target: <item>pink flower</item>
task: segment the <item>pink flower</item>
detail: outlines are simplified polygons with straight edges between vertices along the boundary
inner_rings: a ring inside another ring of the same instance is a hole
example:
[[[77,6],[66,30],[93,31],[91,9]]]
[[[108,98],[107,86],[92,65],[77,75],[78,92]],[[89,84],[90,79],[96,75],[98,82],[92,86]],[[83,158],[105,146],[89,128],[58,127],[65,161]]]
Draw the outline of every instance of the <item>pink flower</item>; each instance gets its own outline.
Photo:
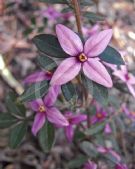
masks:
[[[126,105],[124,103],[122,106],[122,109],[124,112],[128,117],[130,119],[133,121],[135,121],[135,111],[130,111]]]
[[[79,114],[75,115],[71,112],[66,112],[65,114],[65,118],[66,118],[69,124],[70,125],[66,126],[65,126],[64,130],[65,128],[65,133],[68,141],[71,142],[73,139],[74,134],[74,130],[73,126],[78,124],[81,123],[81,122],[86,120],[87,118],[87,116],[83,114]]]
[[[41,11],[41,16],[45,17],[51,20],[54,20],[60,17],[61,17],[61,13],[57,11],[52,7],[51,6],[46,9]]]
[[[45,99],[38,99],[29,103],[33,111],[37,112],[36,113],[35,119],[32,128],[32,132],[35,136],[36,135],[38,131],[42,128],[46,120],[57,125],[64,126],[68,126],[69,124],[67,120],[66,119],[57,108],[53,106],[57,98],[58,93],[59,95],[59,89],[61,89],[57,86],[54,86],[50,88],[48,94],[43,98]]]
[[[97,149],[98,152],[104,154],[110,154],[117,159],[118,162],[122,161],[121,160],[121,158],[119,154],[110,148],[107,148],[102,146],[98,146]]]
[[[39,71],[35,72],[32,74],[25,78],[23,82],[25,83],[23,84],[29,84],[43,81],[44,80],[51,80],[53,74],[51,73],[53,72],[47,71],[43,70],[45,71]]]
[[[97,164],[95,162],[89,161],[84,165],[84,169],[97,169]]]
[[[117,164],[115,167],[115,169],[128,169],[128,167],[124,164]]]
[[[132,86],[135,85],[135,77],[130,73],[128,71],[126,66],[121,66],[120,68],[122,69],[118,70],[115,70],[113,73],[113,75],[117,76],[119,78],[125,83],[126,83],[127,86],[131,94],[135,97],[135,88]]]
[[[112,130],[109,123],[108,122],[105,126],[104,131],[105,134],[111,134],[112,132]]]
[[[102,110],[99,111],[98,112],[97,110],[96,115],[92,116],[91,120],[91,124],[94,124],[98,122],[102,122],[104,119],[105,121],[105,119],[107,116],[107,112],[106,112]]]
[[[61,85],[66,83],[70,81],[76,77],[82,69],[82,70],[87,77],[93,81],[102,85],[109,88],[112,87],[112,80],[109,74],[104,66],[100,61],[98,57],[105,49],[107,46],[112,36],[112,30],[110,29],[102,31],[98,33],[93,34],[86,42],[84,45],[78,35],[68,28],[63,25],[59,24],[56,27],[56,33],[61,46],[66,53],[67,53],[67,57],[58,67],[54,73],[52,78],[51,81],[51,85]]]

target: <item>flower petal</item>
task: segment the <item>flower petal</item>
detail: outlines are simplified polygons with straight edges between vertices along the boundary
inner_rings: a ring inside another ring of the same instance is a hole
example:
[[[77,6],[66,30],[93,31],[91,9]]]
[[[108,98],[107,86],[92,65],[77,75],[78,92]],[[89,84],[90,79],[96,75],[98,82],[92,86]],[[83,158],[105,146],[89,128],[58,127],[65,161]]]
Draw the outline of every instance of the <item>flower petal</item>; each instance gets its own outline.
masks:
[[[90,58],[88,61],[83,64],[83,69],[84,73],[87,77],[93,81],[102,85],[109,88],[112,87],[113,83],[112,85],[112,80],[109,74],[106,69],[102,63],[96,59]]]
[[[59,126],[68,126],[69,124],[67,120],[66,119],[57,108],[53,107],[51,108],[49,108],[46,110],[48,122],[49,120],[50,122],[55,124]]]
[[[127,86],[130,92],[133,96],[134,98],[135,96],[135,88],[131,85],[127,83]]]
[[[37,113],[35,117],[35,118],[32,128],[32,132],[36,137],[36,135],[38,132],[43,126],[45,122],[46,118],[44,113]]]
[[[44,99],[44,104],[47,106],[52,106],[55,102],[57,98],[59,93],[60,93],[60,88],[61,90],[60,86],[51,86],[47,94]]]
[[[64,84],[68,82],[74,78],[76,77],[76,76],[79,72],[81,68],[81,63],[77,62],[76,58],[74,57],[70,57],[72,58],[68,58],[63,61],[58,67],[54,73],[50,83],[51,83],[52,87],[54,85],[60,85]]]
[[[125,77],[125,76],[121,70],[115,70],[113,73],[113,75],[117,77],[123,81],[124,82],[126,82],[127,81]]]
[[[58,24],[56,27],[56,33],[61,46],[66,53],[72,56],[75,56],[83,51],[83,45],[81,40],[78,35],[71,30],[65,26],[61,24]]]
[[[73,115],[70,119],[70,123],[73,124],[78,124],[83,121],[85,121],[87,119],[87,115],[79,114],[81,115]]]
[[[66,137],[69,142],[72,142],[74,134],[74,131],[72,125],[68,125],[70,126],[65,127],[65,131]]]
[[[25,83],[23,84],[27,84],[39,82],[45,80],[50,80],[50,79],[49,75],[48,77],[45,71],[38,71],[34,73],[25,78],[23,82]]]
[[[38,111],[39,107],[39,106],[44,105],[44,103],[42,99],[36,99],[36,100],[29,102],[28,105],[30,105],[31,109],[34,111]]]
[[[112,34],[112,29],[108,29],[92,35],[86,42],[84,48],[84,52],[88,57],[92,57],[97,56],[103,52],[107,46],[110,40],[111,40]]]

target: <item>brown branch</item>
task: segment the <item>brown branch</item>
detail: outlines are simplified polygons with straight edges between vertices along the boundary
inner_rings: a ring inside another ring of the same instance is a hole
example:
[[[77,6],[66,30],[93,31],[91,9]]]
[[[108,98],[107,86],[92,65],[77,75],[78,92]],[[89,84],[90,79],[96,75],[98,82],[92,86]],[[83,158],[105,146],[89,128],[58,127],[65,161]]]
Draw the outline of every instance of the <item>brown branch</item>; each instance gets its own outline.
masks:
[[[80,5],[78,1],[79,0],[72,0],[72,3],[74,8],[76,20],[78,31],[78,32],[82,37],[83,35],[82,29],[81,18],[81,14]]]

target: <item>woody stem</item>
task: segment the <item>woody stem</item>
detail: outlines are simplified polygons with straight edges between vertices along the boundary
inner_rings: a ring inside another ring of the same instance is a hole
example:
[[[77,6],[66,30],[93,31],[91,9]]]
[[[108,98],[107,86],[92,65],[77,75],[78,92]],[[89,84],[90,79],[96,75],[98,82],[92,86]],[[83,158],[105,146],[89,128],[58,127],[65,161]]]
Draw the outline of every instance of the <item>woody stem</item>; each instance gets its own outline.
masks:
[[[73,5],[75,14],[76,20],[78,31],[78,33],[82,36],[83,36],[82,27],[81,18],[81,14],[80,5],[78,1],[79,0],[71,0]]]

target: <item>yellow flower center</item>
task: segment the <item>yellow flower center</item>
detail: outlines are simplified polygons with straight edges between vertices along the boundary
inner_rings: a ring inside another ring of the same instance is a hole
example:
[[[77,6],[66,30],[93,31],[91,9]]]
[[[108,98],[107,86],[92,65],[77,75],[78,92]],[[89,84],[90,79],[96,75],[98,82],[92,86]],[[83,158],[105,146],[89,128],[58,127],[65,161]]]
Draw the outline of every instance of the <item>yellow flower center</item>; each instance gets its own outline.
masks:
[[[45,110],[46,110],[44,105],[40,105],[39,108],[39,112],[42,112],[40,113],[45,112]]]
[[[96,116],[98,119],[104,118],[103,117],[102,113],[97,113]]]
[[[87,61],[88,57],[83,53],[79,55],[79,60],[80,62],[84,62]]]

